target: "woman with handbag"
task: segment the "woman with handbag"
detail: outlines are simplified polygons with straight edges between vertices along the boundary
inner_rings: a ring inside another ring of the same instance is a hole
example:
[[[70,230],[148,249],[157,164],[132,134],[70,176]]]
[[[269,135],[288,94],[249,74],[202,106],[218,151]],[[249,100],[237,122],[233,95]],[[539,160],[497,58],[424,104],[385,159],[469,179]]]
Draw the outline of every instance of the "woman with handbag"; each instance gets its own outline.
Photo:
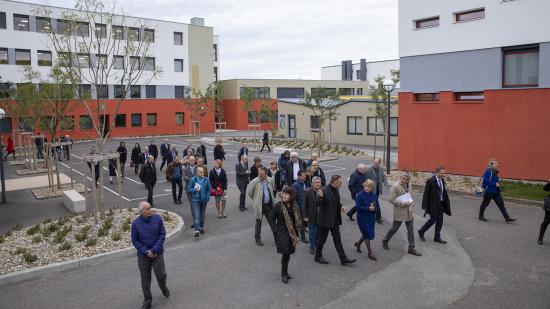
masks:
[[[135,147],[132,149],[131,160],[131,166],[134,167],[135,173],[137,175],[140,162],[141,149],[139,143],[135,143]]]
[[[215,202],[218,215],[218,218],[227,218],[225,214],[226,197],[227,185],[227,176],[226,172],[223,168],[223,161],[220,159],[216,159],[214,169],[210,170],[209,179],[211,186],[211,196],[215,196]]]
[[[498,174],[499,174],[499,162],[495,159],[490,159],[486,170],[483,175],[482,182],[482,187],[484,190],[482,204],[481,202],[479,213],[479,220],[487,222],[488,221],[484,216],[484,212],[486,208],[492,200],[494,200],[505,219],[506,223],[512,222],[517,220],[512,218],[508,214],[505,207],[503,199],[501,195],[501,185]]]
[[[191,179],[187,188],[188,192],[192,194],[192,207],[194,215],[195,237],[199,237],[199,233],[204,235],[204,225],[205,213],[206,207],[210,197],[211,189],[209,179],[205,176],[204,169],[200,167],[197,167],[197,174]]]
[[[538,242],[539,246],[543,244],[543,239],[545,232],[547,228],[550,223],[550,194],[544,198],[544,204],[543,209],[545,213],[544,219],[541,225],[540,230]],[[545,185],[543,189],[545,191],[550,191],[550,181],[545,184]]]

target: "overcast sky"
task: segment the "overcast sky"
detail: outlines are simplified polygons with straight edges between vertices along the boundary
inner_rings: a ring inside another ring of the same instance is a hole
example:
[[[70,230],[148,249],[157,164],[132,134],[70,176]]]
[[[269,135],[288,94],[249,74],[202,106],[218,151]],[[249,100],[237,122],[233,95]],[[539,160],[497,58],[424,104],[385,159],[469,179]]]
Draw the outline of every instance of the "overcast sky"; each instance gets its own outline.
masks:
[[[220,79],[245,78],[287,78],[320,79],[320,67],[337,64],[342,60],[358,61],[361,57],[372,61],[398,58],[397,0],[267,0],[118,0],[117,5],[125,10],[128,15],[189,23],[189,19],[195,16],[205,18],[205,24],[214,27],[214,33],[220,36]],[[34,3],[68,7],[74,7],[74,0],[29,0]]]

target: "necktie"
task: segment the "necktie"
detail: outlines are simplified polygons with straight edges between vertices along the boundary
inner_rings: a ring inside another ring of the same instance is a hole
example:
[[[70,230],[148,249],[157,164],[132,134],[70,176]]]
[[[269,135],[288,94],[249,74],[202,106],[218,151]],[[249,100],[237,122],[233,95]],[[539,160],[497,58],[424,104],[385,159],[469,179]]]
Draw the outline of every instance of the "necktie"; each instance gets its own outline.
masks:
[[[442,184],[442,180],[440,179],[438,179],[438,183],[440,190],[440,201],[443,201],[443,189],[444,189]]]

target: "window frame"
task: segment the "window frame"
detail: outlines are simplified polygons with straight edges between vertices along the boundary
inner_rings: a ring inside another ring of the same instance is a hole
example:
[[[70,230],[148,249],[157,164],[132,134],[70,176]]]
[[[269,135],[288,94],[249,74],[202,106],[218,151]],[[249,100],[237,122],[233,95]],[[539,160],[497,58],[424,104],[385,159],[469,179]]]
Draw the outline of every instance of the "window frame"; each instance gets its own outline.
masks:
[[[13,14],[13,21],[14,31],[24,31],[29,32],[30,30],[30,17],[29,15],[21,14]],[[26,29],[21,29],[16,21],[16,17],[18,20],[22,20],[26,19]]]
[[[485,8],[479,8],[475,9],[464,11],[454,13],[454,19],[455,23],[460,23],[472,21],[485,19]],[[464,19],[460,19],[461,16],[466,16],[464,15],[479,13],[479,12],[483,12],[482,16],[466,18]]]
[[[91,84],[80,84],[78,87],[78,92],[77,94],[78,98],[91,98]],[[88,94],[86,97],[86,93]]]
[[[5,51],[5,60],[4,60],[0,58],[0,64],[9,64],[9,53],[8,48],[6,48],[2,47],[1,49],[0,47],[0,53],[1,51],[3,55]]]
[[[141,99],[141,86],[139,85],[131,85],[130,88],[130,98],[135,99]],[[138,94],[136,96],[135,93],[137,93]],[[137,92],[136,91],[137,89]]]
[[[64,115],[60,122],[60,126],[61,130],[73,130],[75,127],[74,120],[74,116],[72,115]],[[66,126],[67,123],[70,123],[70,126]],[[70,122],[67,120],[65,119],[71,119]]]
[[[130,70],[135,71],[136,71],[140,70],[141,64],[141,58],[138,56],[130,56],[129,62]]]
[[[310,129],[321,129],[319,121],[319,116],[314,115],[310,115]]]
[[[77,22],[77,24],[75,28],[75,34],[76,36],[85,37],[89,37],[90,35],[90,27],[89,22]],[[85,32],[85,33],[82,32],[83,29],[87,30]],[[86,34],[84,35],[82,34]]]
[[[346,129],[347,135],[355,135],[359,136],[363,135],[363,116],[347,116],[346,119]],[[355,127],[355,132],[351,132],[350,129],[350,120],[352,120],[352,119],[356,121],[354,121]],[[358,132],[357,128],[357,124],[360,123],[361,127],[361,132]]]
[[[149,127],[156,127],[158,124],[158,117],[157,113],[147,113],[146,116],[146,126]],[[150,116],[153,116],[154,122],[153,124],[150,124]]]
[[[398,121],[398,117],[390,117],[390,137],[394,136],[398,136],[398,128],[399,124]],[[392,124],[392,120],[395,120],[396,122],[396,126],[393,126]],[[395,132],[396,132],[395,134],[391,133],[392,129],[393,128],[395,127]]]
[[[43,50],[37,50],[37,62],[38,66],[52,66],[53,62],[52,57],[52,53],[51,51]],[[49,54],[49,60],[42,60],[40,59],[40,55],[47,55],[45,54]],[[48,64],[43,64],[46,63]]]
[[[440,26],[440,16],[433,16],[431,17],[423,18],[415,20],[414,21],[414,29],[417,30],[427,29],[431,28],[435,28]],[[425,26],[421,26],[422,23],[427,23],[431,21],[437,21],[437,23],[435,24],[430,24]]]
[[[77,55],[77,62],[80,68],[90,68],[91,64],[91,58],[89,54],[79,53]],[[81,57],[86,57],[87,59],[87,65],[83,66],[83,62],[81,62]]]
[[[111,28],[111,34],[114,38],[116,40],[124,40],[124,26],[116,25],[112,25]],[[117,30],[121,30],[120,32]],[[119,35],[120,33],[120,37]]]
[[[483,91],[480,91],[476,92],[457,92],[453,93],[454,99],[454,101],[459,102],[482,102],[485,100],[485,96]],[[474,97],[472,98],[467,98],[469,97]]]
[[[66,35],[70,35],[71,34],[69,31],[70,26],[68,21],[63,19],[56,19],[56,34]],[[60,25],[65,25],[62,27],[60,27]],[[60,29],[62,29],[64,30],[60,32]]]
[[[174,45],[182,46],[183,44],[183,32],[179,32],[175,31],[174,34],[173,39],[174,39],[173,41]],[[176,36],[179,36],[180,41],[179,45],[178,42],[176,40]]]
[[[96,67],[101,67],[106,68],[107,66],[108,60],[108,56],[105,54],[96,54]],[[99,66],[102,64],[103,61],[103,66]]]
[[[540,66],[540,45],[534,45],[532,46],[521,46],[506,48],[502,48],[502,88],[523,88],[538,87],[540,80],[540,70],[537,71],[537,84],[506,84],[506,56],[513,54],[527,54],[536,53],[539,55],[538,64]]]
[[[126,94],[124,93],[125,89],[125,87],[121,85],[114,85],[113,88],[113,97],[116,99],[126,98]]]
[[[109,99],[108,86],[109,85],[104,84],[102,85],[96,85],[96,98],[99,99]],[[105,96],[100,96],[100,94],[103,94],[104,92]]]
[[[106,38],[107,36],[107,24],[97,23],[94,25],[94,34],[96,37],[97,38]]]
[[[145,86],[146,94],[146,99],[155,99],[156,97],[156,85],[147,85]],[[150,91],[153,91],[153,96],[150,96]]]
[[[113,57],[113,68],[116,70],[124,70],[125,68],[125,61],[124,56],[116,55],[114,56]],[[120,60],[122,65],[121,67],[119,66],[117,66],[117,60]]]
[[[7,29],[7,17],[6,12],[0,12],[0,29]]]
[[[175,120],[176,126],[184,126],[185,124],[185,112],[175,112]],[[178,116],[180,116],[181,114],[181,122],[179,125],[178,120]]]
[[[36,32],[41,33],[51,33],[52,29],[52,26],[51,19],[46,17],[41,17],[37,16],[36,19]],[[49,30],[44,30],[44,27],[47,27],[45,26],[49,27]],[[42,25],[43,22],[48,24],[45,25]]]
[[[145,57],[144,60],[144,66],[143,70],[146,71],[154,71],[155,69],[156,64],[155,61],[155,57]],[[151,60],[152,62],[152,68],[148,68],[148,64]]]
[[[142,113],[132,113],[131,116],[131,124],[130,122],[131,127],[142,127],[142,122],[143,124],[142,117]],[[139,125],[138,123],[134,123],[135,116],[139,116]]]
[[[90,115],[80,115],[79,118],[78,128],[81,130],[89,130],[93,129],[93,124],[92,119]],[[83,127],[84,122],[82,121],[85,119],[87,119],[88,124],[89,122],[89,127]]]
[[[126,114],[115,114],[115,118],[114,125],[115,128],[127,128],[126,117],[127,119]],[[119,123],[122,122],[122,125]],[[123,121],[120,120],[122,119]]]
[[[184,60],[182,59],[174,59],[174,72],[179,73],[185,72],[184,71]],[[176,68],[177,63],[181,63],[181,71],[179,71],[177,67]]]
[[[144,33],[143,37],[144,41],[152,43],[156,42],[155,41],[155,31],[154,29],[144,28]],[[152,36],[148,35],[148,33],[152,33]]]
[[[15,49],[15,64],[18,65],[31,65],[32,63],[32,59],[31,50],[29,49]],[[17,58],[18,52],[21,53],[23,52],[28,53],[29,59],[27,60],[18,60],[18,56]],[[23,63],[20,63],[21,62]]]
[[[438,92],[436,93],[414,93],[414,102],[439,102],[440,98],[440,93]],[[432,98],[420,98],[423,96],[427,96],[431,94]]]
[[[128,41],[132,41],[137,42],[141,41],[141,37],[140,28],[136,27],[128,27],[127,30],[127,37]],[[131,33],[136,32],[137,34],[137,36],[134,40],[133,34]]]

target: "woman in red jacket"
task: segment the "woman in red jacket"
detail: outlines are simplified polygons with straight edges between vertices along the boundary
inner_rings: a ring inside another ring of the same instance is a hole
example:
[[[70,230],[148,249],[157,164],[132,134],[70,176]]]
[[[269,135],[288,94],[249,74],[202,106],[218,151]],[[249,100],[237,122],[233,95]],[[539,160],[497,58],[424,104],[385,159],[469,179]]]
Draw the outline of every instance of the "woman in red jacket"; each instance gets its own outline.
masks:
[[[15,151],[14,144],[13,140],[11,136],[8,136],[7,142],[7,146],[6,149],[7,153],[4,158],[5,161],[9,155],[12,154],[13,154],[13,159],[15,159]]]

